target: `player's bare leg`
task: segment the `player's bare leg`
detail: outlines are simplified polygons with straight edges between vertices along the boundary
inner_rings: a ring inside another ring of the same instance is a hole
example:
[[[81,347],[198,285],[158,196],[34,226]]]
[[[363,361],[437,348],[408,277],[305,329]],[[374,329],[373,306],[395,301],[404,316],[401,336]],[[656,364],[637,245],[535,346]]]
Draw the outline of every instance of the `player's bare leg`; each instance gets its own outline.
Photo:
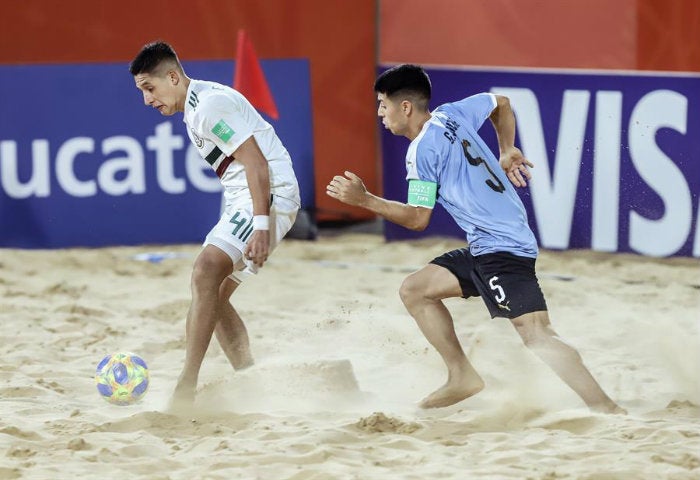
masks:
[[[188,313],[186,325],[186,350],[185,363],[174,392],[173,399],[174,406],[182,406],[193,403],[200,368],[219,317],[218,309],[219,305],[219,293],[221,285],[226,278],[233,270],[233,264],[229,256],[218,248],[208,244],[195,260],[191,280],[192,300]]]
[[[580,355],[577,350],[562,340],[552,328],[546,310],[523,315],[511,320],[526,346],[539,356],[563,381],[579,395],[590,409],[601,412],[626,414],[625,410],[618,406],[603,390],[584,364]]]
[[[222,284],[220,289],[218,311],[218,320],[215,329],[215,334],[220,345],[232,366],[237,370],[243,369],[253,365],[254,361],[251,353],[249,339],[246,327],[235,309],[230,302],[229,299],[239,284],[227,277]]]
[[[434,264],[430,264],[406,278],[401,286],[400,293],[403,302],[409,312],[413,317],[426,338],[436,349],[448,368],[448,380],[443,386],[423,399],[419,405],[423,408],[433,408],[449,406],[476,394],[484,388],[484,383],[467,358],[456,335],[452,317],[442,301],[445,298],[458,297],[462,295],[458,281],[450,271]]]

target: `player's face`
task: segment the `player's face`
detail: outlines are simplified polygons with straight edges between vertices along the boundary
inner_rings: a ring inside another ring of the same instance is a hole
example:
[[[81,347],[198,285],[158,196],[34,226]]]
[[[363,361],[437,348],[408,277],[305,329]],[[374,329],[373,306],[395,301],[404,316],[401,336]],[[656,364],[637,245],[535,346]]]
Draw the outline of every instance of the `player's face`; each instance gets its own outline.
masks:
[[[407,127],[407,118],[400,102],[391,100],[384,93],[378,93],[377,97],[378,103],[378,109],[377,113],[386,129],[390,130],[393,135],[403,135]]]
[[[157,109],[162,115],[169,116],[180,110],[178,107],[178,91],[176,88],[177,81],[173,81],[172,72],[168,72],[164,76],[160,76],[143,73],[138,74],[134,77],[137,88],[143,92],[144,104]]]

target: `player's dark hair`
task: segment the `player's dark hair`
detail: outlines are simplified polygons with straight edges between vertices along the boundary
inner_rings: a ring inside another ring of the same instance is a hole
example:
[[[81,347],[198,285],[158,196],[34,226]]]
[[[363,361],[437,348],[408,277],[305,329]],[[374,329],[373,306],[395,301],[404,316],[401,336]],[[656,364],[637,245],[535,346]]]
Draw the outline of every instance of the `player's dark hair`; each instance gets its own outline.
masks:
[[[155,72],[161,64],[165,62],[174,64],[178,69],[182,70],[179,60],[175,51],[168,43],[161,41],[157,41],[145,45],[140,51],[130,64],[129,69],[130,73],[134,76],[138,74],[151,74]]]
[[[381,93],[393,100],[399,97],[405,97],[419,103],[427,109],[428,103],[431,97],[431,83],[429,77],[422,67],[410,64],[401,64],[393,67],[379,75],[374,84],[374,92]]]

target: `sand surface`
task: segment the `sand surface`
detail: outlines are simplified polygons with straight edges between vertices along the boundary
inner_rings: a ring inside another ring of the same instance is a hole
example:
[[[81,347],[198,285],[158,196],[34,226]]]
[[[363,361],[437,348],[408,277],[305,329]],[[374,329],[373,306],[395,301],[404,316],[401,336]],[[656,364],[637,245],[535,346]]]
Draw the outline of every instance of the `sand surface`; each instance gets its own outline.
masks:
[[[197,245],[44,251],[0,250],[0,479],[474,479],[700,479],[700,262],[696,259],[658,259],[584,251],[542,252],[537,266],[555,329],[580,351],[586,364],[610,395],[630,412],[627,416],[592,414],[564,384],[524,347],[507,319],[490,320],[480,299],[448,301],[460,339],[488,386],[479,395],[446,409],[423,411],[415,404],[446,380],[444,366],[402,306],[397,292],[403,278],[438,254],[461,245],[457,240],[436,239],[388,244],[373,234],[325,236],[314,242],[286,240],[258,276],[243,284],[233,299],[249,330],[256,366],[235,373],[214,340],[203,364],[196,409],[181,416],[167,412],[168,400],[184,358],[184,320],[189,301],[189,276]],[[150,364],[151,386],[141,404],[125,407],[112,406],[98,396],[93,377],[96,364],[107,352],[134,351]],[[140,253],[171,252],[170,256],[157,263],[142,260]]]

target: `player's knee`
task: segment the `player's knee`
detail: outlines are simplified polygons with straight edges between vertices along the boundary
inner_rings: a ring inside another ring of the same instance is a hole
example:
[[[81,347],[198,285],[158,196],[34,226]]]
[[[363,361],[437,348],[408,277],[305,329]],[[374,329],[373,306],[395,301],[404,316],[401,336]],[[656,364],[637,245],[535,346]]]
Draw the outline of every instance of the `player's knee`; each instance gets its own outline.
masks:
[[[547,339],[545,338],[550,335],[549,322],[546,315],[538,315],[539,312],[535,312],[519,316],[511,320],[511,322],[520,336],[526,346],[531,347],[537,346],[541,342]]]
[[[202,288],[209,289],[215,287],[217,291],[224,279],[231,273],[231,269],[227,262],[221,261],[220,257],[212,255],[207,255],[204,251],[197,259],[194,264],[192,272],[191,281],[192,288],[197,290]]]
[[[423,284],[419,279],[417,275],[413,274],[405,278],[400,287],[399,292],[400,297],[404,304],[409,304],[415,301],[415,300],[424,296],[425,288]]]
[[[235,290],[240,284],[234,281],[229,278],[225,278],[222,282],[219,289],[219,300],[223,302],[228,302],[231,296]]]

